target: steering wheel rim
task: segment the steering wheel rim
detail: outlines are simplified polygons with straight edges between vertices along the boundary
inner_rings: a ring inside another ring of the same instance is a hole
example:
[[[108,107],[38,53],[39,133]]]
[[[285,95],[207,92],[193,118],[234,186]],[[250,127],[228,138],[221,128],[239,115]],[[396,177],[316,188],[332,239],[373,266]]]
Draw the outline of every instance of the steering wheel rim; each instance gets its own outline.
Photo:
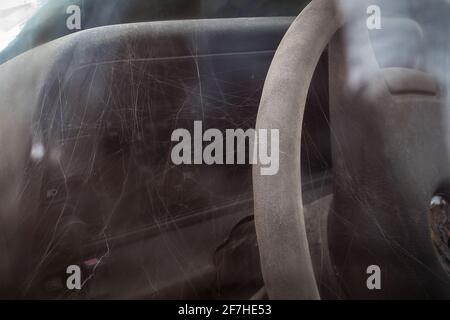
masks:
[[[279,149],[279,172],[273,176],[264,176],[260,174],[261,164],[253,165],[254,212],[257,236],[260,254],[262,272],[269,299],[287,299],[314,300],[321,299],[314,273],[306,232],[302,200],[301,179],[300,145],[304,112],[309,87],[316,67],[320,57],[333,36],[342,25],[343,21],[337,8],[337,1],[323,0],[313,0],[298,16],[287,31],[276,52],[269,70],[264,87],[257,117],[256,129],[278,129],[280,134]]]

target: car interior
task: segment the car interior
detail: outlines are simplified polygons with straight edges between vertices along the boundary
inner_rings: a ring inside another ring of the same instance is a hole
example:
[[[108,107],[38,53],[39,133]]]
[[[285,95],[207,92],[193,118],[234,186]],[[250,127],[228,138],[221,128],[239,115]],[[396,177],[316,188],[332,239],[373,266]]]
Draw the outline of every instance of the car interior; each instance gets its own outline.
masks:
[[[450,299],[450,215],[446,203],[450,201],[447,86],[448,48],[444,44],[446,20],[426,16],[422,1],[369,1],[316,0],[308,1],[160,0],[142,1],[99,0],[59,1],[48,0],[32,17],[13,41],[0,54],[0,297],[8,299],[329,299]],[[193,133],[195,121],[202,121],[204,129],[279,129],[279,172],[274,176],[260,174],[261,164],[210,165],[206,164],[176,165],[171,161],[172,132],[181,127]],[[81,6],[83,30],[67,30],[65,9],[69,3]],[[375,3],[383,9],[382,29],[368,30],[366,8]],[[81,290],[67,290],[67,266],[79,265],[83,273]],[[368,290],[366,269],[374,264],[382,269],[382,290]],[[437,17],[445,17],[450,8],[448,1],[435,1]]]

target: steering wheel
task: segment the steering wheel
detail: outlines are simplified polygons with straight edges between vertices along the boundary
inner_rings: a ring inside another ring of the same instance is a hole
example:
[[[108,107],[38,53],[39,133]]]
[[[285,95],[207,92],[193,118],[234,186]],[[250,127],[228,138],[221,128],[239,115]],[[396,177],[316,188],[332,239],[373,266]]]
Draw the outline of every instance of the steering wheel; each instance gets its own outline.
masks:
[[[427,220],[428,203],[445,177],[450,176],[448,162],[442,149],[448,148],[443,133],[448,126],[442,119],[449,114],[445,104],[441,101],[434,82],[428,75],[412,68],[396,68],[384,69],[377,67],[366,94],[367,99],[355,98],[344,98],[343,87],[339,82],[345,82],[345,47],[337,45],[330,49],[329,56],[340,63],[330,66],[330,100],[332,90],[339,101],[331,102],[330,110],[332,131],[344,145],[332,147],[335,191],[334,209],[343,216],[331,218],[331,242],[347,241],[350,232],[353,237],[347,247],[334,244],[331,250],[339,251],[352,265],[342,267],[344,276],[340,284],[351,286],[349,297],[368,297],[365,268],[371,263],[381,265],[389,280],[383,283],[382,298],[428,297],[439,298],[450,298],[450,278],[439,263],[434,251]],[[266,79],[257,119],[256,129],[279,129],[279,173],[272,176],[261,175],[261,165],[253,165],[254,213],[262,272],[269,299],[320,299],[306,232],[302,193],[300,154],[303,116],[309,87],[320,56],[338,30],[353,18],[338,9],[339,0],[313,0],[294,21],[277,49]],[[338,226],[337,220],[350,221],[351,227]],[[335,111],[337,102],[347,111]],[[374,62],[373,55],[367,58]]]
[[[253,178],[255,219],[262,270],[266,288],[270,299],[320,299],[319,293],[315,278],[307,240],[302,201],[300,156],[300,144],[303,118],[308,90],[319,59],[330,40],[341,25],[341,18],[336,10],[334,1],[326,0],[314,0],[305,8],[292,24],[278,47],[268,73],[263,91],[258,114],[256,129],[280,129],[280,139],[279,143],[280,153],[278,174],[271,176],[260,175],[260,165],[253,166]]]

